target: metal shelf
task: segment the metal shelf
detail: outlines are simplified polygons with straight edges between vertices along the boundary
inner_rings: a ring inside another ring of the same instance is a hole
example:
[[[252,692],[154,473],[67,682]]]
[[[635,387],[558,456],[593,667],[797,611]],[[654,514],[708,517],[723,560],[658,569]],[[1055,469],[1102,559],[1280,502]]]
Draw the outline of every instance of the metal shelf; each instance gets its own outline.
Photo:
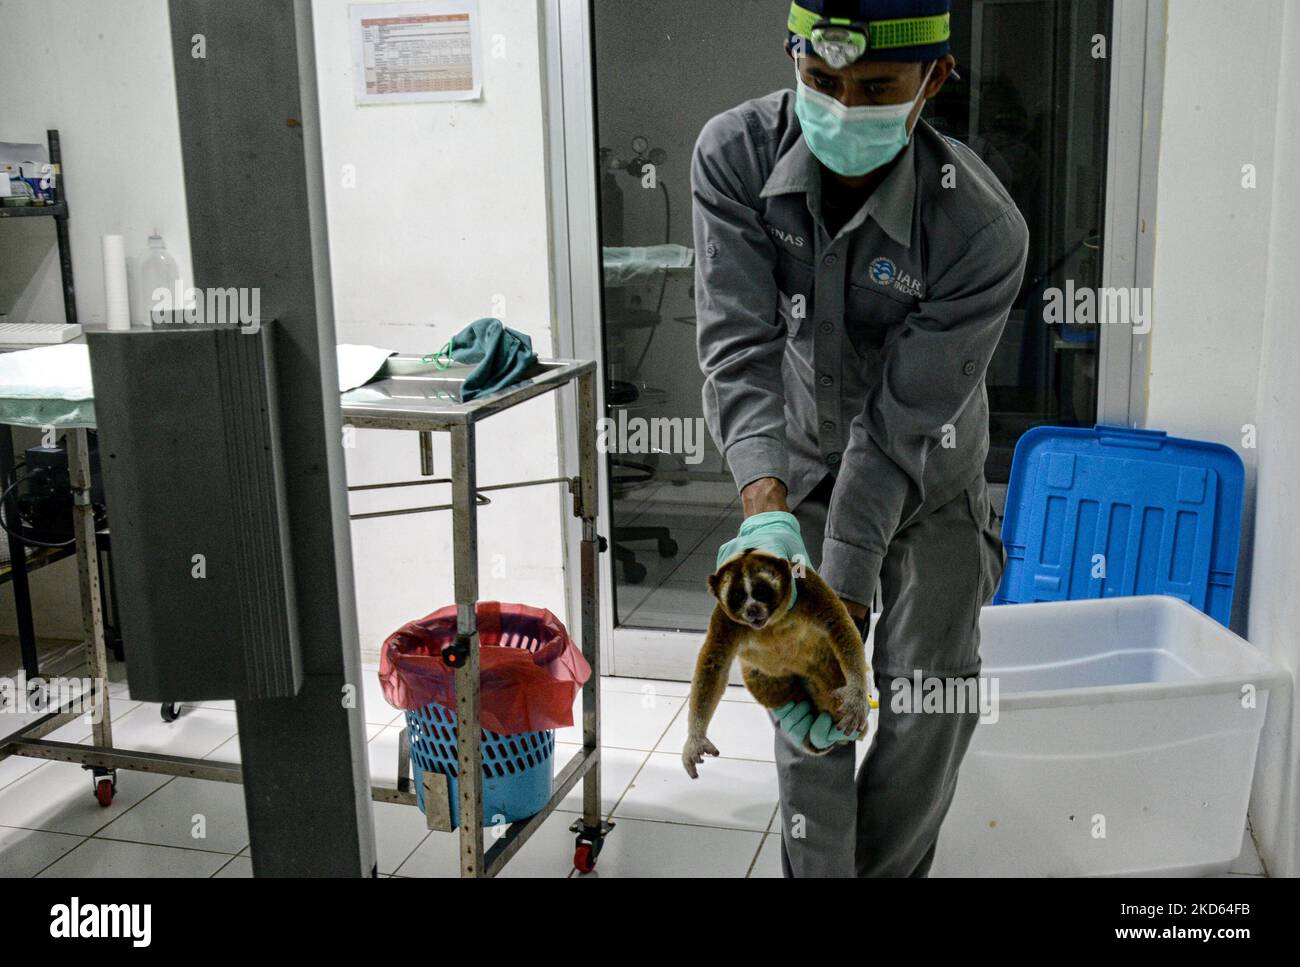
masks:
[[[78,323],[68,226],[69,210],[63,178],[60,135],[58,129],[48,129],[47,134],[49,161],[55,177],[54,186],[56,201],[52,204],[40,206],[0,207],[0,218],[31,217],[54,217],[66,323]],[[2,580],[13,582],[20,646],[25,672],[29,678],[39,677],[40,673],[28,578],[29,569],[23,541],[11,535],[5,535],[10,553],[10,566]],[[16,464],[10,425],[0,425],[0,492],[7,487]]]
[[[70,546],[56,549],[44,548],[36,548],[32,554],[25,560],[25,571],[29,575],[45,567],[76,554],[75,547]],[[0,586],[13,580],[15,575],[15,569],[12,561],[0,562]]]
[[[47,216],[62,218],[68,218],[68,208],[65,202],[55,202],[57,203],[38,206],[6,206],[0,205],[0,218]]]

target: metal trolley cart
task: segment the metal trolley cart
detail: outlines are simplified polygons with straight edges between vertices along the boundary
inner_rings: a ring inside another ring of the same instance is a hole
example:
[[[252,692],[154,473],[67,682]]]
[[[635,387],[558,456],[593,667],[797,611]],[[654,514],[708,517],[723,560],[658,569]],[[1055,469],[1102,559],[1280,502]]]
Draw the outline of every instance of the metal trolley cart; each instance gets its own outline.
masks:
[[[576,869],[590,872],[611,826],[601,815],[600,772],[600,685],[597,554],[608,545],[597,533],[596,363],[582,360],[540,360],[524,382],[469,403],[458,403],[456,390],[469,368],[455,364],[440,372],[419,357],[392,356],[374,381],[341,397],[344,425],[360,429],[404,430],[418,432],[422,474],[419,480],[348,488],[354,491],[451,483],[453,503],[353,515],[357,519],[451,510],[453,527],[455,599],[458,611],[458,635],[443,657],[456,668],[460,876],[494,876],[540,826],[579,781],[583,783],[583,817],[574,824]],[[549,801],[537,815],[514,823],[487,849],[484,844],[478,640],[475,605],[478,597],[476,514],[488,491],[554,483],[564,483],[573,497],[573,515],[581,519],[581,648],[593,672],[583,688],[583,747],[555,776]],[[47,740],[47,734],[84,713],[86,698],[76,695],[0,741],[0,759],[17,755],[81,764],[92,771],[95,793],[102,806],[111,804],[118,769],[237,783],[243,782],[240,764],[121,749],[113,746],[107,681],[107,671],[86,429],[67,429],[87,663],[95,690],[92,706],[97,716],[90,745]],[[579,470],[576,477],[557,477],[478,487],[476,473],[476,426],[481,420],[576,380]],[[404,730],[399,744],[398,787],[371,786],[375,801],[417,804],[410,776],[409,738]],[[425,772],[426,822],[431,830],[451,830],[446,781],[440,776]],[[432,433],[450,432],[452,477],[434,479]]]
[[[458,635],[443,659],[456,668],[460,841],[461,876],[493,876],[553,811],[578,781],[583,780],[583,818],[575,824],[575,867],[586,873],[593,867],[609,825],[602,820],[599,771],[600,735],[597,555],[605,543],[596,533],[597,497],[595,362],[558,360],[540,362],[541,373],[510,389],[462,405],[453,393],[469,368],[455,365],[436,373],[418,357],[396,357],[386,363],[386,378],[343,395],[344,425],[360,428],[418,431],[423,479],[373,486],[383,488],[450,482],[453,503],[354,515],[355,519],[452,510],[455,600],[458,608]],[[476,508],[485,491],[564,482],[573,496],[573,515],[581,519],[581,648],[593,671],[583,688],[583,749],[556,775],[551,798],[541,812],[527,820],[512,824],[489,850],[484,850],[478,642],[474,604],[478,601]],[[485,418],[577,379],[579,476],[522,481],[480,488],[476,484],[476,425]],[[430,829],[451,829],[447,807],[444,777],[425,772],[426,817]],[[404,729],[399,754],[399,789],[387,794],[376,788],[374,798],[411,803],[408,737]],[[432,432],[450,432],[452,474],[450,478],[432,478]]]

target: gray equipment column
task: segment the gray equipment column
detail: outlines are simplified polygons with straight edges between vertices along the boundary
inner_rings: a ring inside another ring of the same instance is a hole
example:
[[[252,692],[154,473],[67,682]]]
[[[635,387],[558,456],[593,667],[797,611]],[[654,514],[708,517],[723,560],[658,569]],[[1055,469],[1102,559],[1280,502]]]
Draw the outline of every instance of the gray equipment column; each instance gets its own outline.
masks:
[[[238,701],[237,714],[254,875],[261,876],[373,876],[376,869],[343,458],[311,10],[309,0],[170,0],[171,31],[195,286],[260,289],[261,318],[277,320],[275,349],[297,608],[305,685],[294,698]]]

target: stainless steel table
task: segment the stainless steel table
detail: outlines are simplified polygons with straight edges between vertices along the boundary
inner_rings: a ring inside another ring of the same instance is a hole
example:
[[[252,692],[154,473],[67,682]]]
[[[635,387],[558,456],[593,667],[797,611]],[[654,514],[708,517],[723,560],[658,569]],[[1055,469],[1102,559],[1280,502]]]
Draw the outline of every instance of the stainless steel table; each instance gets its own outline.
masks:
[[[469,369],[455,364],[442,371],[418,357],[393,356],[372,383],[341,395],[343,425],[361,429],[408,430],[419,434],[422,476],[418,480],[350,487],[351,491],[450,483],[453,502],[352,516],[356,520],[451,510],[454,545],[454,587],[458,613],[457,646],[465,659],[456,669],[460,839],[459,864],[462,877],[494,876],[577,784],[583,782],[583,817],[575,823],[575,867],[590,870],[612,824],[602,821],[600,787],[600,683],[597,556],[605,543],[597,534],[596,363],[590,360],[540,360],[521,382],[471,403],[458,403],[456,394]],[[484,844],[478,640],[476,621],[478,543],[476,517],[486,491],[557,483],[565,484],[573,498],[573,514],[582,520],[580,647],[593,672],[583,688],[583,748],[555,776],[549,801],[538,815],[512,824],[488,849]],[[102,805],[111,805],[118,769],[239,783],[243,780],[240,764],[118,748],[113,745],[107,677],[85,426],[67,427],[87,662],[93,684],[89,703],[98,716],[89,745],[48,740],[44,736],[84,713],[84,697],[75,697],[0,740],[0,759],[19,755],[80,764],[93,771],[94,790]],[[579,475],[510,482],[490,487],[477,487],[475,429],[481,420],[576,381]],[[374,800],[414,805],[418,800],[411,786],[408,738],[404,730],[400,745],[397,787],[371,786]],[[446,781],[425,772],[426,822],[431,829],[450,829]],[[432,433],[451,433],[452,476],[433,478]]]

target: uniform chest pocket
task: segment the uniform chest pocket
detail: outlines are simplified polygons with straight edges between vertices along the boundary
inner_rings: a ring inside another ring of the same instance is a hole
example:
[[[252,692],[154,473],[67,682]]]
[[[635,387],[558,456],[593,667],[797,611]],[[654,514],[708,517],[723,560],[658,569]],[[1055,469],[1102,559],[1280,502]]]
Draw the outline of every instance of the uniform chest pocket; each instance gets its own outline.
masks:
[[[778,260],[776,271],[776,280],[779,292],[779,314],[785,325],[787,337],[792,339],[798,336],[804,321],[813,310],[814,271],[811,267],[784,254]]]
[[[916,301],[887,295],[877,287],[870,287],[849,283],[846,302],[845,329],[851,344],[856,352],[863,357],[872,357],[879,353],[891,331],[904,323],[908,315],[916,307]]]

